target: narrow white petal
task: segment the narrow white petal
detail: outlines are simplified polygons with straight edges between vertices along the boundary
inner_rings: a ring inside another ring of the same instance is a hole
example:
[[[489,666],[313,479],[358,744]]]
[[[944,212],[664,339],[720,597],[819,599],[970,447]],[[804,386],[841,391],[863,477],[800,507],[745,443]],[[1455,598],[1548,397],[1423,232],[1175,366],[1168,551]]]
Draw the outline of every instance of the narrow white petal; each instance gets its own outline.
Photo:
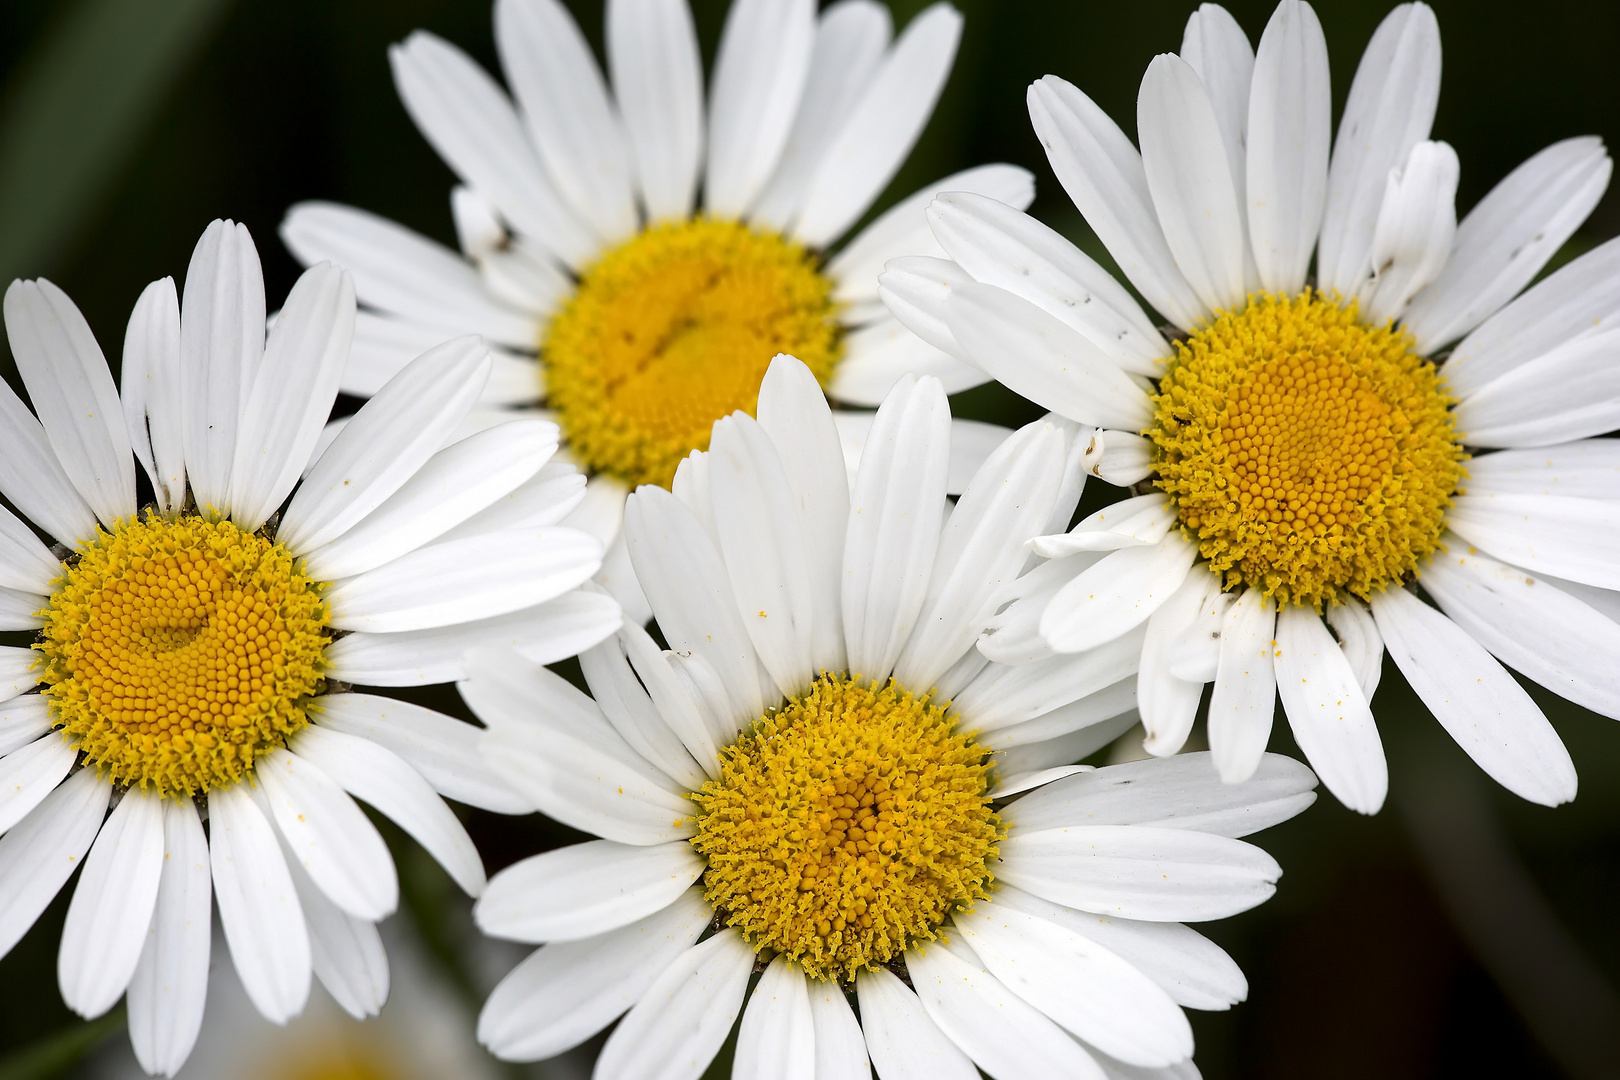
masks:
[[[1218,665],[1209,710],[1209,737],[1214,760],[1224,782],[1239,784],[1250,777],[1260,763],[1270,734],[1276,699],[1276,676],[1274,668],[1276,607],[1257,588],[1250,588],[1227,609],[1223,620]]]
[[[135,514],[135,474],[130,441],[114,383],[101,350],[82,314],[69,297],[50,281],[12,281],[4,297],[4,321],[16,365],[55,454],[75,486],[107,528]]]
[[[896,173],[923,130],[947,78],[954,58],[964,19],[948,3],[935,3],[914,17],[895,42],[842,127],[820,156],[792,231],[796,239],[815,248],[829,245],[860,217]]]
[[[63,572],[63,565],[38,538],[31,529],[8,510],[0,506],[0,586],[44,596],[53,592],[53,583]]]
[[[1620,560],[1616,560],[1614,538],[1620,530],[1620,503],[1555,495],[1458,495],[1447,517],[1447,525],[1465,541],[1498,558],[1524,568],[1602,588],[1620,588]]]
[[[84,769],[57,786],[34,812],[0,838],[0,957],[8,954],[39,917],[79,865],[101,826],[112,791],[111,784],[98,778],[94,769]]]
[[[22,821],[44,801],[69,773],[77,757],[77,749],[58,732],[50,731],[31,743],[0,758],[0,833],[4,833]]]
[[[1178,54],[1196,73],[1210,100],[1240,204],[1245,201],[1245,153],[1252,97],[1251,89],[1257,66],[1255,50],[1234,17],[1217,3],[1202,4],[1189,16]]]
[[[803,972],[787,955],[779,955],[765,970],[749,998],[740,1027],[732,1071],[733,1080],[817,1080],[818,1047],[810,999],[810,988]]]
[[[1456,232],[1455,196],[1460,174],[1460,163],[1454,150],[1444,142],[1419,142],[1401,167],[1391,170],[1375,228],[1368,272],[1359,296],[1361,317],[1373,326],[1404,318],[1410,301],[1442,273],[1452,256]]]
[[[861,1025],[856,1019],[843,990],[836,982],[814,982],[808,987],[815,1042],[815,1080],[870,1080],[871,1069]]]
[[[899,320],[881,314],[876,320],[849,333],[845,339],[845,352],[827,388],[827,395],[846,405],[878,406],[901,378],[908,374],[931,376],[940,380],[949,395],[989,382],[990,378],[981,367],[948,351],[943,351],[906,328]]]
[[[463,182],[490,200],[516,229],[543,244],[571,266],[581,266],[597,252],[601,241],[569,209],[555,191],[509,99],[489,75],[456,46],[420,29],[388,51],[398,94],[420,131]]]
[[[614,538],[569,518],[584,504],[589,488],[587,478],[569,463],[552,460],[546,463],[528,480],[442,536],[447,539],[516,527],[538,527],[568,522],[570,526],[590,533],[610,546]]]
[[[1462,628],[1403,589],[1392,587],[1374,595],[1371,607],[1386,647],[1416,693],[1452,737],[1491,777],[1524,799],[1550,806],[1573,800],[1578,782],[1570,756],[1549,722],[1522,687]]]
[[[1351,666],[1365,699],[1370,703],[1380,680],[1384,653],[1383,643],[1376,623],[1366,605],[1357,599],[1345,597],[1340,604],[1330,607],[1326,612],[1326,620],[1338,637],[1340,646]]]
[[[615,97],[635,163],[640,192],[648,217],[654,221],[689,216],[693,205],[704,141],[703,90],[700,55],[693,21],[685,0],[609,0],[606,11],[607,53]]]
[[[1111,551],[1129,547],[1156,545],[1162,541],[1177,521],[1176,513],[1167,496],[1160,491],[1129,498],[1110,504],[1079,522],[1068,533],[1033,537],[1027,546],[1043,558],[1062,559],[1082,552]]]
[[[87,858],[64,923],[58,961],[58,978],[64,1002],[83,1017],[94,1018],[110,1010],[130,983],[147,938],[165,860],[164,798],[129,790],[102,827]]]
[[[708,726],[703,711],[674,666],[672,653],[661,650],[641,625],[627,622],[620,631],[620,640],[626,649],[627,657],[657,711],[661,723],[667,725],[709,779],[717,779],[720,774],[718,748],[723,742],[717,743]],[[685,770],[665,770],[672,778]]]
[[[22,515],[70,548],[94,538],[98,525],[96,513],[75,486],[53,450],[44,428],[8,384],[0,385],[0,490]]]
[[[27,695],[11,699],[0,708],[0,756],[6,756],[34,742],[55,727],[49,711],[47,699],[42,695]]]
[[[1453,416],[1471,446],[1541,447],[1608,432],[1620,422],[1620,377],[1612,361],[1620,341],[1620,329],[1594,329],[1514,368],[1481,387],[1458,405]]]
[[[1350,297],[1368,270],[1377,217],[1389,171],[1405,161],[1413,146],[1428,137],[1438,100],[1441,68],[1441,51],[1438,23],[1432,10],[1424,3],[1406,3],[1397,7],[1379,24],[1360,61],[1347,98],[1329,166],[1327,196],[1318,255],[1318,287]]]
[[[10,631],[35,629],[44,626],[44,619],[37,614],[49,601],[42,595],[0,588],[0,630]]]
[[[1596,499],[1620,500],[1620,440],[1598,438],[1570,442],[1539,449],[1510,450],[1471,457],[1467,464],[1467,491],[1480,494],[1521,494],[1556,495]]]
[[[972,1062],[932,1021],[915,994],[886,968],[879,967],[859,972],[856,985],[867,1052],[880,1080],[976,1080],[979,1074]]]
[[[1026,99],[1034,129],[1062,186],[1132,284],[1155,310],[1182,330],[1189,331],[1211,314],[1175,263],[1155,211],[1140,153],[1118,126],[1084,93],[1059,77],[1048,75],[1030,85]]]
[[[208,800],[212,877],[223,930],[236,972],[256,1009],[273,1023],[283,1024],[303,1010],[308,994],[312,965],[308,931],[291,876],[272,827],[243,784],[211,790]]]
[[[972,362],[954,337],[948,325],[949,301],[952,290],[973,283],[975,278],[954,261],[931,256],[911,255],[888,260],[877,278],[877,294],[895,320],[933,348],[964,362]]]
[[[678,841],[647,847],[600,840],[565,847],[524,859],[495,875],[473,912],[481,931],[503,939],[537,943],[590,937],[640,921],[670,905],[696,881],[706,864],[687,841]]]
[[[1137,704],[1146,734],[1143,745],[1148,752],[1160,756],[1178,753],[1190,734],[1203,690],[1203,683],[1179,679],[1170,669],[1172,650],[1177,638],[1194,623],[1219,587],[1219,578],[1213,574],[1189,574],[1180,587],[1148,620],[1137,679]]]
[[[1326,196],[1331,126],[1331,92],[1327,47],[1319,20],[1307,2],[1293,0],[1279,5],[1267,25],[1256,55],[1252,92],[1245,106],[1247,114],[1246,166],[1235,158],[1233,166],[1246,168],[1246,211],[1254,258],[1263,289],[1292,296],[1302,289],[1321,223]]]
[[[591,1037],[636,1003],[670,963],[689,949],[713,918],[713,909],[702,900],[700,889],[690,889],[666,909],[636,924],[580,941],[553,943],[534,952],[497,985],[480,1012],[477,1039],[504,1060],[531,1061],[553,1057]]]
[[[1001,770],[1008,775],[1029,774],[1086,758],[1141,722],[1135,707],[1135,680],[1127,677],[1085,698],[1050,711],[1023,723],[1001,729],[990,742],[997,748]]]
[[[2,646],[0,650],[0,701],[7,701],[24,693],[37,685],[41,673],[39,652],[26,647]]]
[[[172,277],[150,283],[135,303],[126,331],[120,377],[120,396],[132,447],[152,482],[160,509],[176,509],[184,502],[185,472],[182,437],[180,370],[180,316],[178,295]]]
[[[1348,659],[1315,611],[1291,604],[1277,615],[1275,670],[1277,692],[1298,745],[1326,787],[1349,808],[1365,814],[1375,813],[1381,808],[1388,789],[1388,775],[1384,752],[1370,707]]]
[[[299,759],[314,765],[350,794],[387,816],[420,843],[470,896],[479,896],[485,885],[484,869],[473,842],[460,822],[422,775],[382,744],[322,726],[311,726],[293,735],[287,746]]]
[[[1034,662],[1013,666],[991,665],[955,696],[951,711],[983,735],[1029,721],[1099,691],[1137,672],[1145,628],[1121,634],[1103,645],[1079,654],[1054,655]]]
[[[1178,531],[1173,531],[1153,546],[1133,546],[1112,552],[1065,585],[1051,601],[1041,619],[1040,630],[1054,648],[1064,653],[1085,651],[1115,639],[1145,622],[1181,585],[1193,567],[1198,549]]]
[[[152,923],[126,996],[130,1040],[138,1061],[149,1074],[174,1075],[187,1058],[200,1033],[206,1000],[212,938],[211,917],[212,892],[208,841],[194,806],[189,802],[163,802],[164,856]]]
[[[1118,486],[1131,486],[1150,475],[1153,468],[1152,458],[1153,448],[1149,440],[1132,432],[1111,430],[1098,434],[1103,448],[1092,470],[1093,475]]]
[[[815,38],[815,0],[738,0],[729,10],[716,57],[710,92],[708,153],[704,189],[705,211],[721,217],[739,217],[751,206],[777,167],[807,84]]]
[[[741,1008],[756,955],[737,931],[728,928],[676,957],[623,1019],[603,1047],[593,1074],[596,1080],[639,1080],[643,1077],[657,1077],[661,1080],[695,1080],[702,1075],[726,1038]]]

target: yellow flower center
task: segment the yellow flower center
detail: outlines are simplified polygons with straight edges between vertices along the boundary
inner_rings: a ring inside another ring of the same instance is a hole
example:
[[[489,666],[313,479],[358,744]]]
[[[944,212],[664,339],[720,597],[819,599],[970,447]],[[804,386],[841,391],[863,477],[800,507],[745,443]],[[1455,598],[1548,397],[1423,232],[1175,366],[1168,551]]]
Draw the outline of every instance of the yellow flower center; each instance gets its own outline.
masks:
[[[892,683],[881,690],[824,674],[804,696],[766,716],[721,755],[722,776],[691,796],[700,808],[693,845],[707,858],[706,896],[754,945],[790,955],[814,978],[848,980],[859,970],[888,962],[917,941],[932,940],[945,917],[987,895],[1000,826],[988,800],[989,752],[964,735],[954,735],[942,709]]]
[[[211,523],[191,514],[172,521],[154,515],[98,534],[69,562],[46,611],[40,649],[45,658],[44,688],[55,722],[86,756],[86,763],[118,784],[154,788],[159,795],[191,796],[241,780],[258,759],[308,723],[304,706],[322,687],[320,663],[329,613],[313,582],[297,571],[286,548],[225,521]]]
[[[1410,334],[1361,324],[1355,311],[1309,291],[1295,298],[1262,296],[1237,313],[1227,313],[1180,345],[1155,399],[1155,424],[1146,434],[1156,446],[1157,485],[1169,494],[1184,528],[1228,587],[1259,587],[1277,600],[1320,608],[1343,590],[1363,598],[1416,572],[1417,562],[1437,546],[1445,510],[1462,474],[1463,453],[1435,367],[1413,352]]]
[[[670,484],[679,461],[694,449],[706,449],[713,421],[738,410],[754,412],[761,380],[774,354],[785,351],[799,358],[825,383],[839,354],[840,342],[831,285],[809,252],[778,234],[753,230],[737,222],[700,219],[651,227],[608,253],[582,275],[574,295],[553,319],[541,346],[547,374],[548,395],[575,455],[588,467],[631,483]]]

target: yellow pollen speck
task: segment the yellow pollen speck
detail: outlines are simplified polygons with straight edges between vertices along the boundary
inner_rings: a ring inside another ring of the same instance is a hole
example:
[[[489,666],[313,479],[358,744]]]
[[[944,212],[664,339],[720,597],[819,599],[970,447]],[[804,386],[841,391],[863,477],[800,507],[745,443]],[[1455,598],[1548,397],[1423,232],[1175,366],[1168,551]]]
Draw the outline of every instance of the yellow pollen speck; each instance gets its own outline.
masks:
[[[587,467],[630,482],[669,485],[679,462],[693,449],[706,449],[714,421],[735,411],[754,412],[761,380],[776,352],[798,357],[825,384],[839,355],[840,341],[831,285],[809,252],[778,234],[729,221],[699,219],[650,227],[611,251],[583,273],[573,296],[553,319],[541,345],[549,397],[574,452]]]
[[[313,582],[295,570],[291,553],[263,536],[247,533],[228,521],[209,522],[191,514],[172,521],[151,514],[146,520],[121,524],[80,547],[50,598],[39,648],[46,664],[43,680],[52,718],[98,772],[121,785],[148,787],[165,796],[194,795],[241,780],[260,757],[307,724],[305,703],[323,687],[320,664],[329,613]]]
[[[823,675],[803,697],[789,702],[722,752],[721,777],[691,796],[700,808],[693,846],[707,858],[706,897],[753,945],[789,955],[814,979],[850,979],[859,970],[888,962],[919,941],[932,940],[946,916],[988,895],[1000,826],[988,799],[989,753],[966,736],[953,733],[942,709],[892,683],[881,690],[863,686],[859,679]]]
[[[1461,447],[1435,366],[1413,353],[1411,336],[1390,327],[1374,328],[1358,322],[1355,304],[1343,306],[1309,290],[1295,298],[1260,296],[1239,313],[1227,313],[1180,345],[1155,399],[1155,424],[1145,433],[1156,446],[1157,485],[1170,495],[1183,528],[1228,587],[1254,586],[1276,599],[1319,609],[1345,591],[1364,598],[1415,573],[1419,561],[1437,546],[1445,512],[1463,474]]]

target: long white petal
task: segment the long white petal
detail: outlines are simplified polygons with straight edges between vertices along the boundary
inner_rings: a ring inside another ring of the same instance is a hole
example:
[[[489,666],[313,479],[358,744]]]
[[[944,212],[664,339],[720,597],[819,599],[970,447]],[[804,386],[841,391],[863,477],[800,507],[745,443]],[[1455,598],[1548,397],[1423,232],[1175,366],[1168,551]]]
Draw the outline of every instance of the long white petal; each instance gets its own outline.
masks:
[[[1375,228],[1370,261],[1370,276],[1363,283],[1359,299],[1361,316],[1368,325],[1380,325],[1403,318],[1413,297],[1441,275],[1453,253],[1456,230],[1455,196],[1461,169],[1456,152],[1447,143],[1424,141],[1414,146],[1404,165],[1390,172]]]
[[[56,726],[49,712],[47,699],[42,695],[27,695],[11,699],[0,708],[0,757],[6,756],[32,743]]]
[[[151,479],[160,509],[177,509],[184,501],[185,470],[182,440],[180,369],[180,316],[178,296],[173,279],[165,277],[148,285],[136,302],[126,329],[120,377],[120,396],[132,447]]]
[[[1270,735],[1276,698],[1276,678],[1274,667],[1276,609],[1258,588],[1249,588],[1227,611],[1223,620],[1218,665],[1209,710],[1209,737],[1214,760],[1223,780],[1238,784],[1251,776],[1259,764]]]
[[[1040,630],[1053,647],[1062,652],[1081,652],[1113,640],[1142,624],[1177,590],[1193,568],[1198,549],[1178,531],[1173,531],[1153,546],[1134,546],[1115,551],[1084,571],[1059,591],[1042,616]]]
[[[861,1025],[856,1019],[843,990],[836,982],[813,982],[808,989],[814,1028],[815,1048],[815,1080],[869,1080],[871,1069]]]
[[[47,596],[53,591],[52,582],[63,573],[63,565],[25,524],[8,510],[0,506],[0,587]],[[93,524],[95,518],[87,513]]]
[[[958,393],[990,381],[987,373],[958,348],[953,351],[942,350],[914,333],[898,320],[881,313],[876,320],[849,333],[845,339],[845,352],[827,388],[827,396],[846,405],[878,406],[901,378],[908,374],[931,376],[940,380],[948,394]]]
[[[1338,637],[1340,647],[1350,664],[1366,700],[1370,703],[1380,680],[1384,653],[1383,643],[1372,615],[1366,604],[1354,598],[1344,597],[1339,604],[1328,608],[1325,614],[1326,620]]]
[[[358,1021],[378,1014],[388,995],[390,976],[386,954],[375,923],[353,916],[335,905],[289,853],[287,865],[305,920],[311,948],[312,969],[317,979],[344,1011]]]
[[[1179,679],[1170,670],[1172,647],[1178,636],[1192,625],[1219,587],[1219,578],[1212,574],[1190,574],[1170,599],[1149,617],[1137,679],[1137,704],[1146,734],[1143,745],[1148,752],[1160,756],[1171,755],[1179,751],[1190,733],[1202,695],[1203,683]]]
[[[52,731],[0,759],[0,833],[7,831],[22,821],[44,801],[69,773],[77,757],[77,748],[66,740],[60,733]]]
[[[1461,539],[1498,558],[1525,568],[1603,588],[1620,588],[1620,559],[1616,558],[1616,536],[1620,534],[1620,503],[1555,495],[1507,495],[1456,495],[1446,523]]]
[[[0,386],[0,491],[27,518],[69,548],[94,538],[98,525],[96,513],[76,488],[52,448],[46,432],[8,383]]]
[[[1100,647],[1076,655],[1055,655],[1030,663],[1015,665],[991,665],[975,678],[953,699],[952,712],[983,735],[1029,721],[1095,693],[1136,672],[1142,648],[1143,630],[1122,633]]]
[[[1467,464],[1466,491],[1478,494],[1521,494],[1554,495],[1595,499],[1620,500],[1620,440],[1598,438],[1570,442],[1538,449],[1510,450],[1472,457]]]
[[[690,12],[685,0],[609,0],[606,11],[607,56],[616,100],[635,163],[640,193],[650,220],[684,218],[690,214],[697,184],[704,138],[703,88],[699,48]]]
[[[856,985],[867,1052],[880,1080],[976,1080],[979,1074],[972,1062],[930,1019],[916,995],[886,968],[878,967],[858,972]]]
[[[200,1033],[207,994],[212,935],[211,920],[212,891],[208,841],[193,804],[166,800],[163,804],[164,857],[151,928],[126,995],[130,1040],[137,1059],[148,1073],[172,1076],[186,1060]]]
[[[1620,342],[1620,329],[1594,329],[1506,372],[1471,394],[1458,405],[1453,415],[1471,445],[1487,447],[1541,447],[1608,432],[1620,422],[1620,378],[1612,361]]]
[[[1256,53],[1243,30],[1229,12],[1216,3],[1200,5],[1188,18],[1178,54],[1196,73],[1210,99],[1240,205],[1245,201],[1245,151],[1252,93],[1251,88],[1256,69]]]
[[[716,58],[710,91],[708,152],[704,190],[705,211],[721,217],[740,217],[752,204],[770,178],[782,154],[808,78],[815,39],[815,0],[738,0],[728,12]]]
[[[707,864],[685,840],[645,847],[598,840],[557,849],[516,862],[495,876],[473,911],[480,930],[496,938],[536,943],[592,937],[641,920],[669,906],[697,880]]]
[[[1573,800],[1578,780],[1570,756],[1548,720],[1523,689],[1483,647],[1452,621],[1402,588],[1389,588],[1373,596],[1371,607],[1386,647],[1416,693],[1456,742],[1494,779],[1524,799],[1550,806]]]
[[[817,1080],[818,1048],[807,980],[802,970],[786,955],[779,955],[768,966],[750,995],[740,1027],[732,1071],[733,1080]]]
[[[43,912],[82,861],[102,825],[112,790],[111,783],[98,778],[94,769],[83,769],[56,787],[34,812],[0,838],[0,956],[7,955]]]
[[[1278,695],[1298,745],[1327,788],[1349,808],[1368,815],[1381,809],[1388,786],[1387,765],[1374,718],[1351,665],[1318,614],[1309,609],[1292,604],[1277,614],[1275,670]]]

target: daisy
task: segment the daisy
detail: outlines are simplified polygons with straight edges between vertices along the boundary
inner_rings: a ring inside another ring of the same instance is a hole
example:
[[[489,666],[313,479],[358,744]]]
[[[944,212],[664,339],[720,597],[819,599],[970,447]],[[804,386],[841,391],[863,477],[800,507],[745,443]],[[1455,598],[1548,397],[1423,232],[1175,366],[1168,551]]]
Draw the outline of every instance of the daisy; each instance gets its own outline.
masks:
[[[33,648],[0,648],[0,955],[9,952],[83,862],[62,933],[58,967],[63,1000],[86,1018],[106,1013],[127,990],[131,1043],[147,1071],[172,1075],[186,1059],[201,1025],[209,968],[211,895],[243,987],[264,1017],[282,1024],[304,1007],[312,970],[341,1006],[358,1017],[376,1013],[388,993],[388,967],[375,923],[395,910],[399,888],[389,852],[356,797],[392,819],[436,857],[464,890],[477,896],[486,880],[477,852],[441,795],[510,814],[533,809],[479,761],[474,727],[395,699],[344,691],[342,683],[443,681],[461,675],[459,653],[470,644],[497,641],[550,661],[603,639],[620,621],[611,599],[575,591],[600,566],[600,544],[581,532],[549,525],[579,498],[580,479],[540,479],[557,432],[543,421],[519,420],[452,442],[493,366],[476,337],[429,350],[382,388],[323,451],[316,450],[349,350],[355,312],[351,276],[327,264],[309,269],[294,286],[267,340],[259,258],[244,227],[216,220],[195,248],[181,299],[171,278],[150,285],[136,304],[125,341],[121,394],[84,319],[67,295],[47,281],[12,283],[3,300],[7,334],[34,411],[0,385],[0,491],[29,521],[0,509],[0,628],[40,632]],[[150,482],[151,502],[141,507],[135,459]]]
[[[1433,715],[1489,775],[1524,798],[1551,806],[1574,798],[1577,778],[1568,753],[1533,699],[1502,665],[1593,711],[1620,718],[1620,556],[1620,443],[1591,438],[1620,426],[1620,395],[1607,320],[1620,311],[1620,241],[1600,246],[1518,295],[1587,216],[1606,188],[1612,164],[1598,138],[1568,138],[1529,158],[1456,222],[1457,155],[1427,138],[1439,91],[1440,47],[1436,17],[1423,3],[1399,6],[1381,23],[1359,64],[1330,155],[1328,52],[1310,5],[1284,0],[1254,50],[1226,11],[1206,3],[1190,19],[1180,55],[1157,56],[1143,78],[1137,115],[1141,151],[1080,89],[1049,75],[1029,88],[1030,115],[1056,174],[1133,286],[1171,326],[1162,331],[1122,286],[1067,241],[1016,210],[970,194],[942,194],[927,214],[951,260],[898,260],[881,279],[894,312],[921,334],[1063,416],[1104,429],[1098,474],[1135,494],[1034,547],[1068,565],[1067,578],[998,631],[1040,635],[1065,654],[1140,636],[1139,702],[1152,753],[1173,754],[1186,738],[1209,682],[1208,741],[1223,779],[1239,783],[1258,767],[1279,697],[1296,740],[1328,789],[1353,810],[1375,813],[1388,790],[1385,756],[1369,705],[1386,649]]]
[[[602,838],[529,858],[497,875],[474,911],[481,928],[495,936],[543,945],[499,984],[482,1012],[478,1035],[498,1056],[525,1061],[557,1055],[623,1016],[602,1050],[595,1077],[691,1080],[703,1073],[741,1013],[734,1076],[784,1078],[885,1077],[995,1078],[1133,1076],[1186,1063],[1194,1046],[1182,1006],[1223,1010],[1247,994],[1242,974],[1222,950],[1180,922],[1221,918],[1265,901],[1281,871],[1264,851],[1235,839],[1297,814],[1314,800],[1311,771],[1284,757],[1268,756],[1254,785],[1224,787],[1197,755],[1098,769],[1069,765],[1123,730],[1105,718],[1129,707],[1131,656],[1059,657],[1015,667],[987,662],[974,643],[1028,558],[1021,538],[1076,505],[1083,454],[1063,422],[1035,422],[993,451],[953,508],[946,502],[944,452],[951,436],[944,387],[933,377],[903,377],[882,404],[852,489],[843,470],[832,416],[808,365],[779,356],[763,381],[758,421],[740,412],[715,424],[710,451],[686,459],[671,491],[646,485],[626,505],[627,545],[670,651],[661,651],[637,624],[581,657],[592,698],[541,667],[492,649],[470,653],[462,694],[488,726],[482,749],[491,768],[553,818]]]
[[[963,18],[946,2],[925,8],[893,40],[889,8],[873,0],[840,0],[818,13],[815,0],[737,0],[728,13],[706,101],[698,44],[685,0],[610,0],[605,16],[609,84],[561,0],[499,0],[494,7],[495,42],[510,95],[460,49],[419,30],[390,51],[396,86],[413,121],[461,180],[451,197],[460,253],[365,211],[319,201],[292,207],[281,229],[288,248],[308,265],[325,259],[354,269],[362,310],[342,390],[369,396],[420,350],[453,334],[479,333],[497,348],[483,405],[542,407],[562,428],[566,454],[591,476],[591,493],[577,520],[611,544],[619,532],[625,494],[639,483],[668,484],[688,451],[706,447],[712,422],[738,409],[752,413],[769,358],[788,351],[807,363],[829,395],[845,405],[872,406],[907,371],[936,375],[952,393],[988,381],[986,375],[905,332],[878,301],[876,277],[891,256],[940,254],[922,212],[941,190],[971,190],[1023,207],[1034,197],[1030,173],[1005,164],[955,174],[904,199],[830,254],[892,180],[929,118],[956,53]],[[622,544],[609,551],[607,579],[627,602],[639,607]],[[1007,430],[970,423],[957,442],[980,460]],[[858,444],[871,422],[871,412],[850,412],[839,420],[847,438]]]

